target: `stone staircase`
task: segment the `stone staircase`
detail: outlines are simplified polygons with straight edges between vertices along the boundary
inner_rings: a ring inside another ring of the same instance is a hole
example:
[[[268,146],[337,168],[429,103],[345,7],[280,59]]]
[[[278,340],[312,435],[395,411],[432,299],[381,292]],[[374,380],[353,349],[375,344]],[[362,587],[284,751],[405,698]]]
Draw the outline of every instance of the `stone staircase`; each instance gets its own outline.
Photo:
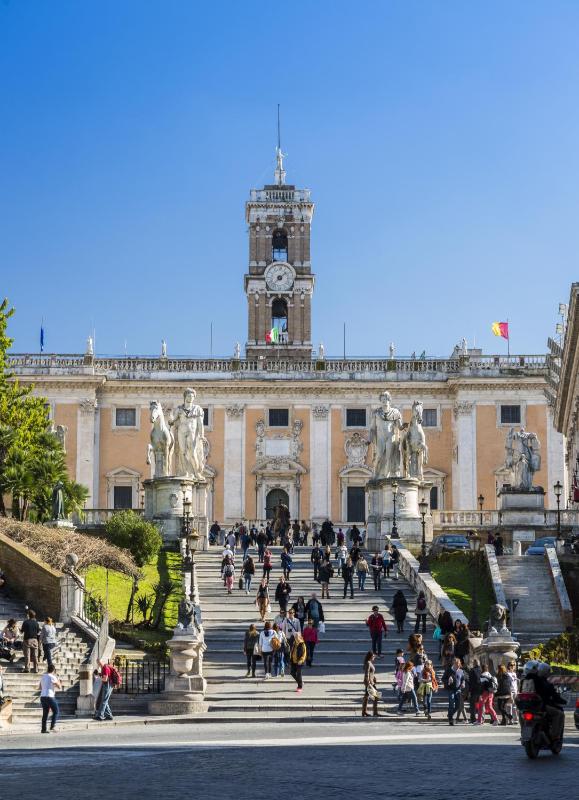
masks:
[[[296,684],[287,671],[286,676],[264,681],[262,661],[257,664],[257,679],[245,678],[246,664],[242,650],[244,634],[252,621],[262,630],[255,604],[255,593],[262,573],[254,550],[256,573],[249,597],[236,585],[240,575],[237,571],[232,595],[228,595],[220,578],[221,546],[195,555],[196,567],[207,647],[204,660],[204,673],[208,683],[207,699],[210,715],[286,717],[351,716],[360,714],[363,691],[363,659],[371,644],[365,620],[377,603],[388,624],[388,634],[383,646],[384,659],[376,661],[379,687],[383,693],[387,710],[395,711],[395,702],[393,665],[397,647],[406,650],[408,637],[414,626],[415,593],[404,580],[383,579],[381,591],[376,593],[370,578],[364,591],[359,593],[355,580],[355,598],[343,599],[343,580],[336,576],[330,586],[330,600],[322,600],[326,622],[326,633],[320,636],[312,668],[303,667],[304,683],[303,695],[296,694]],[[314,590],[321,601],[321,587],[314,581],[309,548],[297,547],[294,552],[294,566],[290,580],[292,591],[290,606],[300,595],[308,600]],[[397,634],[390,608],[394,592],[402,588],[410,608],[403,634]],[[435,626],[429,621],[425,638],[426,651],[438,666],[438,643],[431,638]],[[272,548],[274,568],[271,574],[272,597],[280,575],[280,548]],[[435,697],[434,706],[446,708],[446,693],[441,691]],[[272,613],[267,617],[272,620],[278,612],[277,604],[272,603]],[[236,565],[239,570],[242,554],[237,554]]]
[[[559,603],[548,566],[544,558],[537,556],[514,556],[510,555],[497,558],[501,578],[506,599],[518,598],[519,602],[514,615],[514,633],[525,651],[565,630]]]
[[[56,671],[63,684],[63,689],[56,694],[61,716],[65,718],[75,715],[78,692],[78,674],[80,666],[88,659],[92,645],[71,627],[58,622],[56,625],[60,647],[54,656]],[[12,696],[14,725],[38,724],[41,711],[39,683],[40,674],[45,671],[46,663],[40,660],[38,674],[23,672],[23,659],[21,650],[15,650],[16,657],[13,663],[1,661],[4,671],[5,694]],[[19,626],[25,617],[24,607],[15,601],[0,597],[0,631],[11,617],[16,619]]]

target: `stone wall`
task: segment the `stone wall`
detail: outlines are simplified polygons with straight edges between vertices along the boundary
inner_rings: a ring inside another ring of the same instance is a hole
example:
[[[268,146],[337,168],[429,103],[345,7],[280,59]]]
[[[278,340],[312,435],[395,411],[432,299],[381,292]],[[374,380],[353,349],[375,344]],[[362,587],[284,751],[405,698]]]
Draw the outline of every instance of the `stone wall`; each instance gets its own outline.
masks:
[[[419,572],[419,563],[410,552],[402,545],[398,545],[400,555],[399,570],[416,592],[424,591],[427,604],[428,613],[436,621],[440,613],[448,611],[454,621],[458,619],[464,623],[468,623],[468,617],[456,606],[429,572]]]
[[[559,556],[559,559],[562,571],[573,612],[573,616],[576,621],[579,621],[579,559],[574,556]]]
[[[30,550],[0,533],[0,565],[8,580],[9,588],[26,604],[35,610],[39,617],[49,616],[58,621],[61,615],[61,582],[62,574],[46,564]]]

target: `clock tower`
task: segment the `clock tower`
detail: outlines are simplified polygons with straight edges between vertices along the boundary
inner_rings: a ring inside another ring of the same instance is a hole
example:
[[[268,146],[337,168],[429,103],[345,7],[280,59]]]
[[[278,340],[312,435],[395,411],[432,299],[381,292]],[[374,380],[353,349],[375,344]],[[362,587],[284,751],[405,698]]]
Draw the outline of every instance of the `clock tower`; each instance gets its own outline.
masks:
[[[246,218],[249,234],[249,269],[244,278],[244,287],[248,302],[248,335],[245,354],[248,359],[285,360],[312,360],[311,323],[311,299],[314,287],[314,276],[311,271],[310,250],[310,230],[314,207],[308,189],[300,189],[285,183],[284,155],[278,145],[276,153],[275,183],[250,191],[250,199],[246,203]]]

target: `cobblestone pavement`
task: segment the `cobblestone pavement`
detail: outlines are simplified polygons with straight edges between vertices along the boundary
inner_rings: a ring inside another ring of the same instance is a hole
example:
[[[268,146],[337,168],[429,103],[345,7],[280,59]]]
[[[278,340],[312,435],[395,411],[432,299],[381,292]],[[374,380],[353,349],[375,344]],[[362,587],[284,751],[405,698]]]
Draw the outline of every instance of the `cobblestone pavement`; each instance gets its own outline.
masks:
[[[253,723],[240,724],[147,726],[140,729],[122,728],[45,736],[11,736],[2,739],[0,755],[0,795],[3,800],[94,798],[113,797],[170,800],[187,796],[224,800],[283,796],[298,800],[337,800],[375,795],[406,800],[459,798],[465,800],[564,798],[576,796],[579,770],[579,733],[569,728],[563,753],[557,758],[547,754],[531,763],[518,742],[517,730],[436,727],[430,730],[409,721],[395,725],[387,721],[361,721],[335,724]]]

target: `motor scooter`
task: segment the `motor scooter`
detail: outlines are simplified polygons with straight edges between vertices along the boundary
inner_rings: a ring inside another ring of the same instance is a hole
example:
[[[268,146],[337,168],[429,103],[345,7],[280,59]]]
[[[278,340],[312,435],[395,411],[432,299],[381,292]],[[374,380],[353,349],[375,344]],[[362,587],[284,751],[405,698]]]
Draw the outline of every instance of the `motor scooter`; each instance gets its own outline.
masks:
[[[551,730],[551,718],[546,714],[545,706],[540,696],[533,692],[523,692],[516,695],[515,702],[518,710],[521,729],[521,742],[529,759],[536,759],[541,749],[550,750],[555,755],[560,754],[563,744],[563,739],[553,737]]]

